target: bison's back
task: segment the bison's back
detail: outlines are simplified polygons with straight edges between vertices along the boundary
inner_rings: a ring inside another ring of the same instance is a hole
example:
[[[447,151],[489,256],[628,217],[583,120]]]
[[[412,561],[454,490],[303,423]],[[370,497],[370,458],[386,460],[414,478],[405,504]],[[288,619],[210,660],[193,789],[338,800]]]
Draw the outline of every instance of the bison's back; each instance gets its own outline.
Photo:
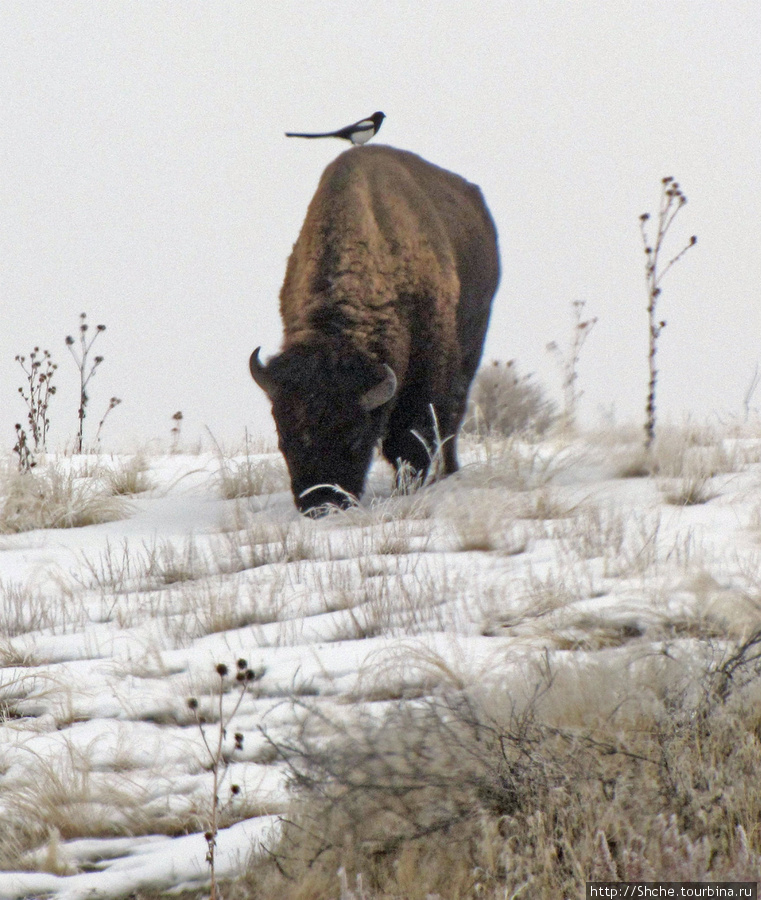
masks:
[[[391,247],[402,234],[424,236],[443,264],[453,261],[462,287],[468,289],[473,281],[479,282],[486,273],[492,282],[498,275],[496,230],[479,188],[458,175],[433,164],[412,153],[383,145],[362,147],[362,154],[346,151],[325,170],[316,199],[324,192],[326,198],[339,198],[345,191],[353,194],[360,207],[369,201],[375,225]],[[491,295],[496,288],[495,282],[491,288]]]
[[[323,331],[334,317],[335,327],[360,336],[367,328],[376,336],[382,332],[397,351],[387,361],[394,365],[404,364],[397,353],[407,340],[410,317],[425,316],[450,330],[447,342],[457,340],[463,349],[475,342],[480,346],[488,319],[489,306],[497,284],[499,269],[495,227],[478,187],[455,174],[434,165],[410,153],[379,144],[347,151],[326,167],[290,259],[280,299],[287,343],[307,340],[317,321]],[[426,304],[426,309],[407,310],[400,318],[400,297]],[[377,356],[377,346],[362,348]]]

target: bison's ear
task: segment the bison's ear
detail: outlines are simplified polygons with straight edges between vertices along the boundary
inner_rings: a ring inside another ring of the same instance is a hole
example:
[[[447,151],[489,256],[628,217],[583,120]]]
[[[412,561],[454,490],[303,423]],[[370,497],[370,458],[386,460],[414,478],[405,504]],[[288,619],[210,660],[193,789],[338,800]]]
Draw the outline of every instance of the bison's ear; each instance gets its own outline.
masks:
[[[392,369],[387,364],[383,364],[386,374],[382,381],[367,391],[360,399],[360,404],[363,409],[369,412],[383,405],[392,399],[396,393],[397,389],[397,379]]]
[[[267,367],[259,360],[259,354],[261,347],[257,347],[251,355],[249,362],[249,366],[251,374],[255,382],[269,395],[273,387],[273,383],[272,379],[267,371]]]

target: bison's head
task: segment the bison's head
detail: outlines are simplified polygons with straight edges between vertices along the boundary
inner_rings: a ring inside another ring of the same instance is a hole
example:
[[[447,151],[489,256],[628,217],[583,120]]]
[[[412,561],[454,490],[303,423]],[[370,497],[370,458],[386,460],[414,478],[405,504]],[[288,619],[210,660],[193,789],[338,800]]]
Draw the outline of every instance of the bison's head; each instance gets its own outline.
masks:
[[[259,359],[259,347],[250,357],[250,369],[254,380],[269,396],[278,433],[279,445],[288,466],[294,499],[301,512],[314,511],[329,504],[345,507],[361,495],[374,446],[382,434],[389,410],[389,402],[396,393],[397,379],[389,366],[374,362],[357,354],[338,357],[320,349],[295,346],[288,349],[265,365]]]

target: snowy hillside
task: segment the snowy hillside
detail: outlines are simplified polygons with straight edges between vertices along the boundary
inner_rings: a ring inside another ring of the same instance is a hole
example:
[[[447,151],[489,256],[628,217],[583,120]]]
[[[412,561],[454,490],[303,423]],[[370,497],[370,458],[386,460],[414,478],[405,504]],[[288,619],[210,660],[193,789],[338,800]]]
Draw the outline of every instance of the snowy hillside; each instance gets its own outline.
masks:
[[[216,873],[221,880],[253,866],[262,846],[276,846],[294,772],[287,752],[320,717],[341,727],[367,712],[379,722],[389,710],[472,689],[526,704],[544,669],[556,679],[594,684],[597,713],[612,717],[632,693],[663,698],[662,683],[687,683],[696,666],[723,659],[759,627],[761,609],[761,439],[728,429],[686,428],[662,432],[652,473],[643,477],[638,435],[592,434],[572,440],[462,442],[463,471],[448,480],[406,496],[391,495],[391,470],[377,462],[361,507],[313,521],[296,514],[278,453],[50,457],[29,475],[19,476],[10,458],[0,483],[0,899],[43,897],[71,900],[208,885],[207,842],[214,791],[210,750],[217,740],[220,697],[226,732],[217,772],[221,778]],[[586,721],[583,705],[552,710],[546,714],[568,725]]]

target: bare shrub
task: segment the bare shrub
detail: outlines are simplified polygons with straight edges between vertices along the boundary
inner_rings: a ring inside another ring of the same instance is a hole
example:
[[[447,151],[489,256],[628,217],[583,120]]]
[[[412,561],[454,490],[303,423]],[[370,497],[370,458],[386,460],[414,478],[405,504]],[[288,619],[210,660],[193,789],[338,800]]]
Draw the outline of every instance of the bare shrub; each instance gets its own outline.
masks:
[[[352,719],[331,717],[317,706],[303,707],[302,730],[293,741],[270,741],[279,758],[288,768],[295,801],[271,861],[255,865],[238,897],[334,898],[354,884],[368,900],[391,896],[444,898],[525,896],[579,896],[585,881],[594,878],[638,880],[755,880],[761,861],[757,824],[761,797],[747,789],[747,776],[761,764],[757,635],[728,655],[723,663],[700,670],[665,657],[640,661],[609,682],[610,668],[554,671],[546,664],[534,676],[492,689],[441,691],[424,701],[387,704],[385,716],[365,712]]]
[[[434,866],[427,866],[417,875],[420,888],[450,894],[453,881],[464,896],[472,896],[480,881],[483,888],[498,875],[468,843],[479,833],[484,815],[507,816],[546,797],[551,784],[560,781],[556,763],[548,770],[547,761],[525,752],[535,732],[530,716],[516,715],[508,732],[481,718],[471,700],[462,694],[420,705],[396,704],[381,722],[367,715],[352,723],[331,722],[314,709],[313,732],[304,731],[296,744],[278,746],[282,756],[290,767],[293,787],[301,799],[278,860],[288,874],[296,874],[301,867],[313,867],[318,860],[336,871],[339,867],[368,874],[368,886],[375,890],[389,889],[401,852],[417,849],[420,860],[437,856],[442,861],[449,847],[449,862],[436,874]],[[350,852],[344,853],[344,835],[352,835]]]
[[[522,432],[529,432],[540,435],[546,432],[555,419],[555,406],[545,395],[543,388],[533,380],[533,375],[519,375],[514,359],[504,363],[495,360],[489,365],[481,368],[476,375],[470,391],[467,411],[462,428],[465,433],[481,435],[492,434],[507,436]]]

